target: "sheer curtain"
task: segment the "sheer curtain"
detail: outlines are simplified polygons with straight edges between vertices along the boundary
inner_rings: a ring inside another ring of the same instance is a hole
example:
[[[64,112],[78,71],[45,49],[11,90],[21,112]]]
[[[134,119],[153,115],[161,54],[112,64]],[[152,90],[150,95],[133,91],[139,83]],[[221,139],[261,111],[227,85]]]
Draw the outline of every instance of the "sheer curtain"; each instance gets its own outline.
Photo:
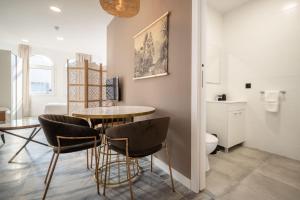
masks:
[[[27,117],[30,116],[30,104],[29,85],[29,66],[30,50],[30,46],[22,44],[20,44],[18,48],[18,52],[19,56],[22,60],[22,72],[23,82],[22,101],[22,109],[23,117]]]

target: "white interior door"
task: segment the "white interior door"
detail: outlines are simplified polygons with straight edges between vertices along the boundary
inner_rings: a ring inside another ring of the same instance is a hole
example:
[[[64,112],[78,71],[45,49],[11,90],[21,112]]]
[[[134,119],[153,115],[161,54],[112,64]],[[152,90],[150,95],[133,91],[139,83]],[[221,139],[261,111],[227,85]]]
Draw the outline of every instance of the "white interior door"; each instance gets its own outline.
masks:
[[[202,61],[205,45],[204,46],[205,38],[205,28],[204,21],[205,23],[206,0],[192,0],[192,56],[191,91],[191,157],[191,191],[198,192],[206,188],[206,159],[205,136],[205,132],[206,128],[205,117],[206,116],[205,109],[205,90],[204,77],[205,79],[204,69],[201,65],[206,62]]]

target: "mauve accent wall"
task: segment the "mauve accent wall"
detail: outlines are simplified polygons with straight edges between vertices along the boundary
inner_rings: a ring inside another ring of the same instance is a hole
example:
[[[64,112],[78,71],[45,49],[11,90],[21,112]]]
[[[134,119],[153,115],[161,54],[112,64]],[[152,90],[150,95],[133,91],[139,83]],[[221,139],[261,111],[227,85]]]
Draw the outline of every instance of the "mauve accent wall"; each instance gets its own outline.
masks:
[[[152,116],[147,117],[166,116],[171,116],[171,121],[168,136],[169,151],[171,152],[173,168],[190,179],[191,157],[191,59],[191,26],[192,0],[141,0],[141,8],[138,15],[129,19],[121,18],[114,18],[108,27],[107,44],[108,51],[107,60],[109,75],[117,75],[121,78],[122,94],[122,100],[121,105],[139,105],[152,106],[157,108],[157,112]],[[133,36],[168,11],[170,12],[169,21],[169,75],[161,77],[138,80],[133,80],[134,64],[134,43]],[[165,153],[166,152],[162,151],[155,156],[167,163]]]

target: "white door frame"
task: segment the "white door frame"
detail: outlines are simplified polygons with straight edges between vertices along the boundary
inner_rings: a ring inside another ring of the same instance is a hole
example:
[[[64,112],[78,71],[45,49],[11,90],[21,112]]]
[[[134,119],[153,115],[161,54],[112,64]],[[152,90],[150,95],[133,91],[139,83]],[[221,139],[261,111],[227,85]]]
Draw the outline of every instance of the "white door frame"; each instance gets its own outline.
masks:
[[[205,84],[204,67],[202,67],[205,62],[205,32],[205,28],[206,4],[206,0],[192,0],[192,59],[191,82],[191,190],[197,193],[202,190],[206,187],[206,178],[205,174],[206,170],[206,151],[205,144],[206,121],[205,88]]]

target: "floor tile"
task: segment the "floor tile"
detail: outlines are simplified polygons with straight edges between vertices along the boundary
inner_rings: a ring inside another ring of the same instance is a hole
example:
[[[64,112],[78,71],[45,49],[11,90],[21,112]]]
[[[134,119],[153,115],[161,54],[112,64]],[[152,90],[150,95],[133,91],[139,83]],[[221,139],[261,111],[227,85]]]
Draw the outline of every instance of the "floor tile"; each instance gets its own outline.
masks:
[[[7,144],[0,146],[0,199],[27,200],[38,200],[42,197],[45,187],[44,180],[53,151],[49,148],[31,143],[27,147],[27,149],[21,152],[16,158],[14,163],[6,163],[9,159],[24,142],[23,140],[10,136],[6,136]],[[93,175],[93,171],[86,168],[86,152],[78,152],[74,153],[61,155],[58,160],[50,187],[47,195],[47,199],[52,200],[79,200],[83,199],[90,200],[98,199],[102,200],[107,199],[126,200],[130,199],[130,193],[128,183],[118,187],[107,187],[106,197],[97,194],[96,184]],[[146,159],[140,159],[140,164],[143,168],[142,175],[135,179],[133,186],[134,196],[136,199],[149,200],[164,200],[197,199],[202,199],[207,196],[194,193],[176,181],[175,182],[176,192],[172,191],[169,175],[155,166],[154,173],[150,173],[150,162]],[[46,142],[41,132],[35,139]],[[116,169],[111,172],[112,177],[117,174]],[[125,170],[121,169],[121,174],[125,174]],[[100,192],[104,189],[101,185]]]
[[[229,153],[219,152],[215,155],[210,155],[209,158],[211,170],[207,174],[207,190],[213,193],[217,199],[224,200],[274,200],[300,200],[300,192],[299,188],[300,184],[300,162],[295,160],[290,159],[250,148],[240,146],[230,151]]]
[[[214,195],[216,196],[220,196],[230,191],[231,188],[239,183],[238,181],[232,179],[226,174],[224,174],[214,170],[211,170],[211,171],[207,173],[206,186],[207,186],[206,189]]]
[[[300,190],[300,161],[293,160],[278,156],[272,156],[271,158],[266,161],[263,165],[258,168],[258,171],[265,176],[275,179],[289,185],[294,187]]]

